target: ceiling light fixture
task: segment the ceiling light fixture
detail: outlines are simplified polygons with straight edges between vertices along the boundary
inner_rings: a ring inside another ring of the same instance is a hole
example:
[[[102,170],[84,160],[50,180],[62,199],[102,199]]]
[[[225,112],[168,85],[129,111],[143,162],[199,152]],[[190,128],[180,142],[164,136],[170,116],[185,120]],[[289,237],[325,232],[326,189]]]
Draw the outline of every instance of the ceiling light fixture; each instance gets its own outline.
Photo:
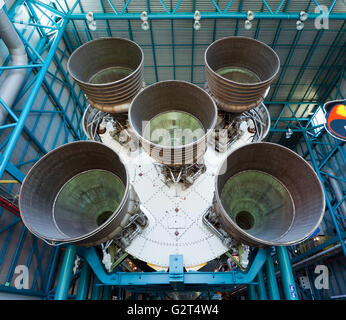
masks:
[[[250,30],[252,28],[252,24],[251,21],[247,20],[246,20],[244,24],[244,28],[247,30]]]
[[[146,11],[143,11],[140,16],[140,17],[142,21],[142,22],[141,26],[142,30],[146,31],[149,30],[149,26],[150,28],[148,21],[148,16]]]
[[[248,11],[247,14],[247,20],[252,21],[255,17],[255,15],[253,11]]]
[[[201,26],[200,21],[201,17],[201,14],[197,9],[194,14],[194,22],[193,27],[195,31],[196,29],[196,31],[200,30]]]
[[[296,25],[296,29],[299,31],[303,29],[304,28],[304,24],[301,20],[297,20]]]

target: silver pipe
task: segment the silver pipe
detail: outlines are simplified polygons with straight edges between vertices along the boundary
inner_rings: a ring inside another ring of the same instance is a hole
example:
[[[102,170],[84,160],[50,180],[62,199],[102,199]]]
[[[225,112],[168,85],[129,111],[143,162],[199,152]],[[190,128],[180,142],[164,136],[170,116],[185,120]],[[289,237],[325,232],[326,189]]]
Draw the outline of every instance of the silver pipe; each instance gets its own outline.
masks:
[[[7,47],[11,57],[12,66],[19,66],[28,64],[28,59],[25,48],[21,40],[6,13],[1,8],[0,13],[0,37],[4,42]],[[25,68],[21,69],[14,69],[6,71],[4,73],[2,81],[0,85],[0,97],[10,109],[14,102],[17,95],[20,90],[25,78],[27,72]],[[0,104],[0,126],[5,122],[8,113],[6,109]]]

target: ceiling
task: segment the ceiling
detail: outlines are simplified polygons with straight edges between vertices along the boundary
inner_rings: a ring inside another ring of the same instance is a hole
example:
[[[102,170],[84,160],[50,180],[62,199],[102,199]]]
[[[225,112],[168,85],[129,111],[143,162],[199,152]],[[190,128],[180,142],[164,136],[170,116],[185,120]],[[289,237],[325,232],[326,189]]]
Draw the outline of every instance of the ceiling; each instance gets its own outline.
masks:
[[[219,38],[236,35],[255,38],[271,46],[277,53],[281,62],[280,72],[272,84],[266,100],[272,119],[276,119],[278,116],[291,118],[295,116],[299,118],[311,116],[312,111],[317,109],[316,102],[323,102],[331,91],[334,79],[345,66],[345,29],[346,6],[344,0],[306,0],[235,0],[231,1],[211,0],[111,0],[77,0],[47,1],[50,5],[54,5],[57,10],[67,11],[73,8],[74,19],[69,22],[66,29],[66,38],[73,50],[88,41],[102,37],[121,37],[130,39],[138,43],[144,51],[144,76],[147,85],[159,81],[173,79],[189,81],[203,87],[205,83],[205,75],[204,52],[211,43]],[[323,28],[317,28],[316,19],[311,16],[320,14],[319,8],[330,11],[329,20],[324,20]],[[96,20],[97,28],[93,31],[89,29],[84,15],[79,14],[89,12],[99,16]],[[149,31],[141,28],[142,22],[139,17],[143,11],[156,16],[153,19],[149,18]],[[305,21],[303,30],[297,30],[296,23],[301,11],[309,13],[309,19]],[[256,13],[250,31],[243,28],[248,10]],[[201,27],[198,31],[193,28],[193,14],[197,9],[203,15],[200,21]],[[286,101],[291,104],[282,111]],[[270,14],[270,19],[266,18]]]

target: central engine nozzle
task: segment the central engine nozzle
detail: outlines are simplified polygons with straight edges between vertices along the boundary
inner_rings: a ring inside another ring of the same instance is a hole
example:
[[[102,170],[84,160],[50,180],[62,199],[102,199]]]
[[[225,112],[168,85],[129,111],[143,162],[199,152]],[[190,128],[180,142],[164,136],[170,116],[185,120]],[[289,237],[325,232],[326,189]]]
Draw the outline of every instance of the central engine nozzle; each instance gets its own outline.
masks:
[[[68,61],[67,67],[70,74],[78,84],[85,94],[89,103],[94,107],[105,112],[111,113],[128,112],[128,105],[136,94],[140,91],[143,86],[143,65],[144,57],[142,49],[134,42],[126,39],[118,38],[100,38],[86,43],[81,46],[72,53]]]
[[[280,66],[280,61],[278,55],[267,45],[257,40],[251,38],[235,36],[221,39],[214,42],[208,47],[205,53],[206,77],[208,86],[219,107],[224,110],[230,112],[243,112],[251,109],[259,105],[263,100],[269,89],[270,84],[278,73]]]
[[[21,187],[19,205],[22,218],[24,223],[30,231],[38,237],[51,242],[72,243],[78,245],[89,246],[102,243],[117,236],[129,222],[131,215],[134,210],[133,203],[134,198],[133,191],[130,187],[127,170],[117,154],[110,148],[98,142],[81,141],[66,144],[53,150],[41,158],[29,171]]]
[[[161,81],[146,88],[136,96],[131,105],[129,111],[129,121],[136,134],[140,137],[144,150],[158,162],[171,166],[179,166],[194,163],[204,155],[207,147],[207,137],[216,124],[217,114],[217,109],[215,104],[211,97],[203,90],[197,86],[183,81]]]
[[[246,145],[237,149],[230,153],[221,166],[217,175],[214,202],[215,211],[222,226],[230,236],[248,245],[258,247],[269,246],[292,245],[302,241],[314,232],[323,218],[325,205],[324,192],[321,183],[313,169],[306,161],[293,151],[277,144],[261,142]]]

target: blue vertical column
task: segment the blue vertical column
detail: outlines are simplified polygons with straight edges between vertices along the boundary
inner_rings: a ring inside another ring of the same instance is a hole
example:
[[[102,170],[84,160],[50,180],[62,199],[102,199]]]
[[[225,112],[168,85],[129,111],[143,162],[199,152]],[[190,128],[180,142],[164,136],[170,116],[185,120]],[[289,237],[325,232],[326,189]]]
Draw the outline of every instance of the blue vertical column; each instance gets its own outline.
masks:
[[[258,273],[256,277],[256,281],[258,282],[258,294],[259,300],[266,300],[268,299],[267,296],[264,279],[263,277],[263,273],[262,268]]]
[[[285,296],[286,300],[299,300],[298,296],[291,266],[290,261],[287,250],[287,248],[283,246],[277,246],[276,249],[278,256],[278,260],[281,276],[282,283]]]
[[[56,290],[54,299],[57,300],[66,300],[68,295],[68,292],[72,275],[72,271],[74,266],[74,262],[76,257],[76,247],[72,245],[68,245],[65,250],[64,258],[62,264],[59,276],[58,284]]]
[[[122,295],[123,291],[122,293],[122,288],[119,287],[118,290],[118,300],[122,300]]]
[[[280,296],[278,287],[276,279],[275,271],[274,267],[273,260],[270,254],[268,254],[267,259],[265,265],[265,270],[267,281],[268,291],[270,300],[280,300]]]
[[[103,295],[102,299],[105,300],[111,300],[112,294],[112,286],[104,286],[103,289]]]
[[[95,274],[94,275],[93,287],[92,291],[91,300],[98,300],[100,299],[100,295],[101,287],[100,282]]]
[[[256,288],[254,284],[249,284],[248,287],[248,296],[249,300],[257,300],[257,297]]]
[[[76,300],[86,300],[88,296],[89,289],[90,277],[91,270],[87,262],[88,261],[84,261],[81,271],[80,276],[78,283],[78,287],[77,291]]]

